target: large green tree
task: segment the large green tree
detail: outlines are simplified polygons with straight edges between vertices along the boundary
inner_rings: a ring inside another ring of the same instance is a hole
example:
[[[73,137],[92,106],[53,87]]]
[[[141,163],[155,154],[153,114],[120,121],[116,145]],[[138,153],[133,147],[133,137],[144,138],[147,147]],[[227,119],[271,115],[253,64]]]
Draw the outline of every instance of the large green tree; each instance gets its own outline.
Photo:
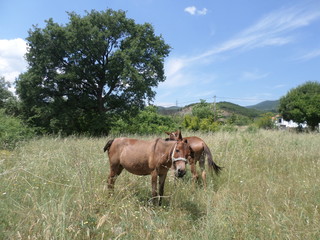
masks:
[[[310,81],[295,88],[290,90],[287,94],[280,99],[279,111],[282,115],[285,120],[292,120],[298,123],[302,123],[307,122],[308,126],[310,126],[313,130],[320,122],[320,83],[315,81]]]
[[[31,124],[42,128],[48,132],[60,131],[67,134],[78,132],[88,132],[92,134],[107,133],[111,125],[108,120],[110,115],[127,113],[142,108],[146,102],[150,102],[154,99],[155,93],[154,89],[161,82],[165,80],[163,63],[165,58],[169,53],[170,48],[164,41],[162,37],[156,35],[151,24],[136,24],[134,20],[127,18],[125,12],[108,9],[101,12],[95,11],[87,12],[85,16],[81,16],[74,13],[69,13],[69,22],[63,26],[50,19],[46,21],[46,25],[43,29],[35,26],[29,31],[28,44],[28,51],[26,55],[29,66],[28,71],[20,76],[17,82],[17,91],[21,100],[25,117]]]

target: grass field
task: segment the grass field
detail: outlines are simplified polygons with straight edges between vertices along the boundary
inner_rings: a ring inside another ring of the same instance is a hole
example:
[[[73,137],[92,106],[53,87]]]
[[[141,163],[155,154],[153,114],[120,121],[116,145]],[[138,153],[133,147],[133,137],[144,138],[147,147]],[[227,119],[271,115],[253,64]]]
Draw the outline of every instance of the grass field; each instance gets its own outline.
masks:
[[[151,190],[150,176],[136,176],[124,171],[117,180],[114,195],[109,195],[106,186],[106,181],[109,170],[107,157],[102,150],[107,139],[99,138],[83,138],[77,137],[61,138],[45,137],[22,144],[12,152],[0,151],[0,239],[211,239],[320,239],[320,134],[298,134],[278,131],[238,132],[233,133],[221,132],[210,134],[196,134],[204,139],[214,154],[214,161],[224,168],[219,177],[208,174],[208,186],[206,190],[200,185],[192,184],[190,170],[183,180],[176,181],[170,176],[166,181],[163,206],[155,207],[150,204]]]

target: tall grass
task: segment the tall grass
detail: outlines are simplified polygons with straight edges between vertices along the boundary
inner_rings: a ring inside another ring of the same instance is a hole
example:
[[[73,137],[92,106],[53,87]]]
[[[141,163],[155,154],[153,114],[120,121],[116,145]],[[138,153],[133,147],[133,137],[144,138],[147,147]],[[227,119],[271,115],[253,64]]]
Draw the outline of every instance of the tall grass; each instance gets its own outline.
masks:
[[[225,239],[320,239],[320,215],[319,211],[320,199],[320,158],[319,154],[320,138],[319,134],[297,134],[285,132],[259,131],[254,133],[246,132],[203,134],[196,134],[204,139],[214,154],[215,161],[225,168],[220,176],[209,174],[207,190],[197,184],[192,184],[190,170],[183,180],[175,181],[172,176],[168,176],[165,186],[165,198],[162,208],[150,205],[151,189],[150,176],[136,176],[124,171],[116,181],[114,194],[110,194],[106,188],[106,181],[109,170],[108,160],[102,149],[107,139],[97,138],[53,138],[47,137],[29,142],[11,152],[5,151],[0,152],[0,239]]]

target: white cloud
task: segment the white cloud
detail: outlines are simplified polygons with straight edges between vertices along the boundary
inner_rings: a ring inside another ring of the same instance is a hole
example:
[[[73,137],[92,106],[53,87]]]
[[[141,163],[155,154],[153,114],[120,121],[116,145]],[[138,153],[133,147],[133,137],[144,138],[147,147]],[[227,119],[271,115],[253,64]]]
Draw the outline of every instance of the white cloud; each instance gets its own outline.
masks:
[[[20,38],[16,38],[18,39],[13,39],[9,40],[5,39],[0,39],[0,76],[6,77],[5,78],[5,80],[10,82],[13,83],[18,75],[26,70],[26,68],[27,64],[25,58],[24,60],[24,56],[27,50],[27,46],[26,42],[22,39]]]
[[[305,61],[315,58],[320,57],[320,49],[316,49],[312,51],[307,53],[302,56],[296,59],[298,60]]]
[[[206,15],[208,10],[205,8],[201,9],[203,10],[199,10],[194,6],[191,6],[187,7],[183,10],[186,12],[192,15]]]
[[[196,12],[200,15],[206,15],[208,10],[205,8],[201,9],[203,10],[199,10]]]
[[[268,46],[280,46],[288,44],[296,40],[295,39],[292,34],[293,31],[309,25],[316,20],[320,18],[320,9],[314,8],[297,6],[285,9],[276,10],[264,16],[254,24],[241,32],[231,39],[221,43],[221,44],[198,55],[191,56],[172,59],[168,61],[165,67],[167,74],[167,82],[168,86],[172,86],[185,85],[185,79],[193,80],[189,78],[191,70],[189,68],[196,64],[206,63],[214,58],[221,57],[221,54],[232,51],[238,50],[245,51]],[[249,79],[257,79],[267,77],[269,74],[251,73],[244,73],[243,77]],[[303,59],[308,59],[320,56],[320,50],[316,50],[304,56]],[[186,7],[185,11],[193,15],[198,14],[199,10],[194,6]],[[188,68],[189,75],[185,72]]]
[[[175,74],[175,73],[179,71],[184,67],[185,67],[185,61],[181,58],[171,58],[166,62],[166,66],[167,76],[171,76]]]
[[[169,87],[174,87],[183,86],[188,84],[187,78],[184,77],[184,73],[180,70],[187,68],[185,67],[189,64],[188,63],[185,59],[181,58],[169,58],[165,63],[165,67],[167,79],[162,85]]]
[[[187,7],[183,10],[186,12],[187,12],[192,15],[195,15],[196,11],[196,7],[194,6],[189,6],[191,7]]]
[[[320,10],[313,10],[300,8],[295,8],[283,9],[272,12],[261,19],[256,23],[238,34],[233,38],[220,44],[220,46],[210,49],[200,55],[191,58],[196,61],[202,58],[210,57],[221,53],[237,49],[242,50],[250,50],[256,48],[270,46],[281,46],[290,43],[294,41],[294,37],[287,34],[299,28],[310,25],[314,21],[320,18]]]

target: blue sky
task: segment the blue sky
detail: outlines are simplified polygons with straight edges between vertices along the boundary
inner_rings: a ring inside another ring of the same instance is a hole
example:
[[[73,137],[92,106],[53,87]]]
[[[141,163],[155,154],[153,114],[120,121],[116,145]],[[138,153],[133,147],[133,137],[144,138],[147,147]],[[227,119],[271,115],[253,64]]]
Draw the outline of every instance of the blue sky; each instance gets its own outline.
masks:
[[[9,81],[14,81],[18,74],[26,70],[27,65],[23,58],[26,50],[26,44],[24,39],[28,36],[28,30],[34,25],[45,26],[44,21],[50,18],[61,24],[68,22],[67,12],[73,11],[79,14],[84,14],[86,10],[104,10],[109,7],[115,10],[121,9],[127,11],[127,17],[133,19],[138,23],[150,23],[154,26],[157,36],[161,34],[164,39],[172,48],[170,55],[165,60],[166,81],[158,86],[154,104],[165,106],[179,105],[183,106],[203,99],[212,103],[214,95],[218,101],[228,101],[244,106],[252,105],[265,100],[275,100],[286,94],[289,90],[308,81],[320,81],[320,1],[296,0],[196,0],[92,0],[88,1],[80,0],[70,0],[66,1],[58,0],[0,0],[0,76],[4,76]]]

